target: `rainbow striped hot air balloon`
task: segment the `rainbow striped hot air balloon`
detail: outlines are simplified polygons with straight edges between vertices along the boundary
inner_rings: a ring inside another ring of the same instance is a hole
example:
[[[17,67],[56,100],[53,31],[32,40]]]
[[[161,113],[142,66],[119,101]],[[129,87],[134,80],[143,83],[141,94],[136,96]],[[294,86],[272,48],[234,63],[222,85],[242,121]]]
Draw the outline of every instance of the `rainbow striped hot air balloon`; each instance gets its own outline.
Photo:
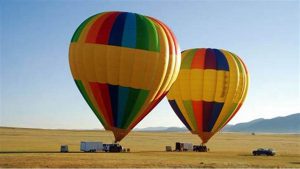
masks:
[[[204,144],[218,131],[228,123],[237,112],[245,99],[248,87],[248,74],[245,66],[241,59],[236,55],[225,50],[213,49],[202,49],[190,49],[182,52],[182,61],[180,71],[177,79],[170,90],[167,96],[169,102],[178,117],[191,132],[200,136]]]
[[[72,74],[76,84],[82,95],[94,113],[100,121],[106,130],[110,130],[114,133],[115,141],[119,141],[155,107],[165,95],[177,77],[179,70],[181,58],[180,50],[176,40],[170,29],[163,23],[153,18],[134,13],[122,12],[105,12],[93,16],[85,20],[77,29],[72,38],[69,53],[69,60]]]

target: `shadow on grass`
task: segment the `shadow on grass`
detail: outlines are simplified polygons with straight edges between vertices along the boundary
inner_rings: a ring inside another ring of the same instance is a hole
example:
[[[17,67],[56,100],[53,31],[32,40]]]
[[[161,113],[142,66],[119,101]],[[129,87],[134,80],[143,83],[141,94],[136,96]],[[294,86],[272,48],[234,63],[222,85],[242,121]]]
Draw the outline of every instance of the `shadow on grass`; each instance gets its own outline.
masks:
[[[249,156],[254,157],[270,157],[270,158],[275,156],[265,155],[257,155],[255,156],[251,154],[238,154],[238,156],[251,157]]]

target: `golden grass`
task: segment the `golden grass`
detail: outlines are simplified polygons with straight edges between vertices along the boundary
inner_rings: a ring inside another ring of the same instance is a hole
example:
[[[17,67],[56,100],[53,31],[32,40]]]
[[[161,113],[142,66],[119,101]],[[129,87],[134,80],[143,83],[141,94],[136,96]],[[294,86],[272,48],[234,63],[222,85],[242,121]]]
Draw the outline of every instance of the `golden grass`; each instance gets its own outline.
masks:
[[[166,145],[171,145],[174,150],[175,141],[186,142],[191,142],[198,145],[201,141],[198,137],[189,133],[145,132],[132,132],[121,142],[122,146],[132,149],[130,153],[79,153],[79,147],[80,141],[102,141],[108,143],[113,142],[113,136],[110,132],[100,131],[53,130],[22,129],[4,128],[0,128],[0,163],[0,167],[124,167],[222,167],[300,167],[300,135],[266,134],[252,135],[248,133],[219,133],[211,139],[207,145],[211,151],[207,153],[187,152],[164,152]],[[252,150],[260,147],[269,147],[273,148],[277,151],[277,155],[273,157],[261,156],[251,156]],[[61,144],[69,144],[69,149],[72,153],[58,153]]]

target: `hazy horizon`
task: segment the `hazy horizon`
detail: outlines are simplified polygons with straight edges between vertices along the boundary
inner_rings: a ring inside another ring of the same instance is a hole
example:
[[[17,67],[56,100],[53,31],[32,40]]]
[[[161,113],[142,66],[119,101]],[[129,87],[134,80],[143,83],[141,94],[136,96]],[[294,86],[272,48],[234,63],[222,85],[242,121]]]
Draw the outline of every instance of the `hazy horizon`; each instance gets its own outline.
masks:
[[[38,128],[31,128],[34,129],[48,129],[53,130],[51,129],[56,130],[54,129],[61,130],[106,130],[103,128],[66,128],[68,129],[60,128],[46,128],[40,127]],[[136,127],[132,130],[135,131],[140,129],[155,128],[172,128],[170,127],[186,128],[188,132],[188,129],[184,126],[151,126],[147,127]],[[251,122],[256,120],[261,119],[268,120],[280,117],[287,117],[285,116],[276,116],[278,117],[268,118],[259,118],[244,122],[237,123],[233,124],[229,124],[229,123],[225,126],[230,125],[235,125],[245,123]],[[30,127],[26,127],[10,126],[4,126],[0,125],[0,127],[13,128],[26,128],[24,129],[29,128],[30,130]],[[300,114],[299,112],[297,113],[296,113],[288,115],[287,116],[293,115]]]
[[[240,56],[246,64],[250,74],[250,88],[244,104],[229,124],[245,122],[260,118],[271,118],[279,116],[285,116],[300,112],[300,84],[299,57],[300,36],[299,17],[300,6],[299,1],[194,1],[177,0],[175,4],[171,0],[153,1],[140,1],[136,0],[128,1],[82,1],[62,1],[56,0],[48,1],[29,0],[25,1],[11,0],[0,2],[1,16],[0,29],[1,33],[0,88],[0,126],[10,126],[40,128],[50,128],[73,129],[103,128],[80,94],[74,82],[69,68],[68,53],[71,37],[78,26],[89,16],[106,11],[125,11],[134,12],[154,17],[162,21],[172,29],[178,40],[182,50],[193,48],[219,48],[226,49]],[[135,128],[141,128],[159,126],[170,126],[183,127],[182,122],[177,117],[165,98]]]

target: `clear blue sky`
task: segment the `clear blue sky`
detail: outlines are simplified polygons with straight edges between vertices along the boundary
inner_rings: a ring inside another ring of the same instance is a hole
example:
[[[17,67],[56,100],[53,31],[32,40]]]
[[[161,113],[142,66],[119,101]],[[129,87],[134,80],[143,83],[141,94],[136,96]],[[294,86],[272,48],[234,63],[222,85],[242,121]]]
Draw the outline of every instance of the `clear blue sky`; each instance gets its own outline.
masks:
[[[68,60],[68,48],[71,37],[78,25],[89,16],[105,11],[117,10],[134,12],[155,17],[169,25],[176,35],[182,49],[200,47],[223,48],[238,54],[247,64],[250,74],[250,87],[247,99],[240,111],[230,123],[236,123],[248,121],[258,118],[271,118],[300,112],[300,93],[299,49],[300,45],[299,18],[300,5],[298,0],[266,1],[214,1],[162,0],[158,1],[126,0],[114,1],[78,0],[74,1],[62,0],[2,0],[0,6],[1,10],[1,84],[1,107],[0,126],[8,126],[54,128],[80,128],[89,129],[102,127],[81,96],[74,83],[70,72]],[[184,126],[175,115],[165,99],[136,127],[163,126]]]

